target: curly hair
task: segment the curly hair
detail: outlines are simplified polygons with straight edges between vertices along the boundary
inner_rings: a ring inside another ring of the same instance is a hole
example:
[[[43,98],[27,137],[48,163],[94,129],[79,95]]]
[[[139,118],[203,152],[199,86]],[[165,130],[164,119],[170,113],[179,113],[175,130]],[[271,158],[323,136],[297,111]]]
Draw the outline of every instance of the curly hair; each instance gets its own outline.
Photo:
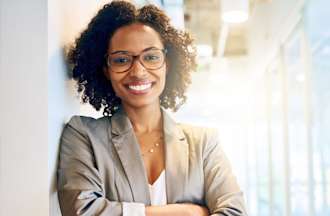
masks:
[[[162,10],[153,5],[148,5],[138,9],[131,3],[124,1],[113,1],[103,6],[89,23],[86,30],[83,31],[69,50],[68,57],[69,64],[72,66],[72,78],[77,81],[77,87],[83,103],[90,103],[98,112],[103,106],[103,116],[113,115],[121,104],[121,100],[116,95],[111,84],[106,78],[103,72],[103,68],[106,67],[106,61],[104,57],[107,52],[108,44],[117,29],[135,23],[141,23],[152,28],[158,32],[167,51],[166,59],[169,64],[164,90],[160,96],[160,104],[165,108],[169,108],[175,112],[186,100],[185,92],[191,81],[191,72],[196,69],[196,51],[191,36],[186,32],[175,29],[170,23],[169,19]]]

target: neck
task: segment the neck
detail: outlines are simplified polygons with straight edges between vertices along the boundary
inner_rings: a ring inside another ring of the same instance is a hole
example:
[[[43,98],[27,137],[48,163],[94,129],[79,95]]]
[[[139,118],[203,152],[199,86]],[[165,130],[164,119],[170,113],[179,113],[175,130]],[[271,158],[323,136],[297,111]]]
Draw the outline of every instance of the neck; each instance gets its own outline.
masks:
[[[123,103],[123,108],[124,108],[131,122],[135,132],[139,134],[142,133],[148,133],[157,130],[162,130],[162,118],[161,109],[159,104],[154,106],[148,106],[141,108],[134,108],[129,106],[125,106]]]

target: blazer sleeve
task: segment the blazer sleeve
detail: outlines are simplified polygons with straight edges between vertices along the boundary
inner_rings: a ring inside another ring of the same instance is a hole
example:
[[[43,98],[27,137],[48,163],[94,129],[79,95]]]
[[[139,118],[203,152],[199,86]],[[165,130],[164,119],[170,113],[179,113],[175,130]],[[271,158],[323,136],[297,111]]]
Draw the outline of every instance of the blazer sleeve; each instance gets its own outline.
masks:
[[[236,179],[232,172],[229,162],[224,153],[220,145],[217,131],[213,131],[209,134],[209,138],[206,143],[204,147],[203,156],[204,180],[205,188],[205,200],[210,212],[210,216],[243,216],[247,215],[245,208],[245,205],[243,195],[236,181]]]
[[[74,116],[64,128],[60,142],[60,149],[58,171],[58,194],[61,211],[63,216],[75,216],[79,215],[84,216],[119,216],[126,212],[137,212],[133,216],[141,215],[141,209],[144,209],[144,204],[140,203],[133,203],[113,201],[106,199],[104,191],[104,183],[102,182],[96,167],[91,144],[87,135],[85,126],[80,116]]]

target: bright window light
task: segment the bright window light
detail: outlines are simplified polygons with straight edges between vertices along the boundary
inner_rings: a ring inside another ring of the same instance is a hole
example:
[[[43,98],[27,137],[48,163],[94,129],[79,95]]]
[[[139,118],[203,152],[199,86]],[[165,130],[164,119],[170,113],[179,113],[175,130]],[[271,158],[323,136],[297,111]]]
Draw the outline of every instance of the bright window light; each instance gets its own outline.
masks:
[[[204,44],[197,44],[197,55],[200,57],[211,57],[212,55],[212,47],[208,45]]]

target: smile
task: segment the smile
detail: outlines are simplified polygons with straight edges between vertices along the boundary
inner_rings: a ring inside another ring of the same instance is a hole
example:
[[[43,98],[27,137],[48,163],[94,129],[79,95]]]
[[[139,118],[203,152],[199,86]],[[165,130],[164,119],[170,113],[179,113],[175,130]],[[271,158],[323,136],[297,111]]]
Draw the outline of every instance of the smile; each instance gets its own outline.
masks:
[[[131,94],[138,95],[143,95],[148,93],[151,89],[153,85],[153,82],[149,81],[146,81],[142,82],[131,82],[126,85],[126,87]]]
[[[128,85],[128,88],[132,90],[139,91],[143,91],[148,89],[152,87],[151,86],[152,84],[150,83],[146,83],[148,84],[136,85]]]

